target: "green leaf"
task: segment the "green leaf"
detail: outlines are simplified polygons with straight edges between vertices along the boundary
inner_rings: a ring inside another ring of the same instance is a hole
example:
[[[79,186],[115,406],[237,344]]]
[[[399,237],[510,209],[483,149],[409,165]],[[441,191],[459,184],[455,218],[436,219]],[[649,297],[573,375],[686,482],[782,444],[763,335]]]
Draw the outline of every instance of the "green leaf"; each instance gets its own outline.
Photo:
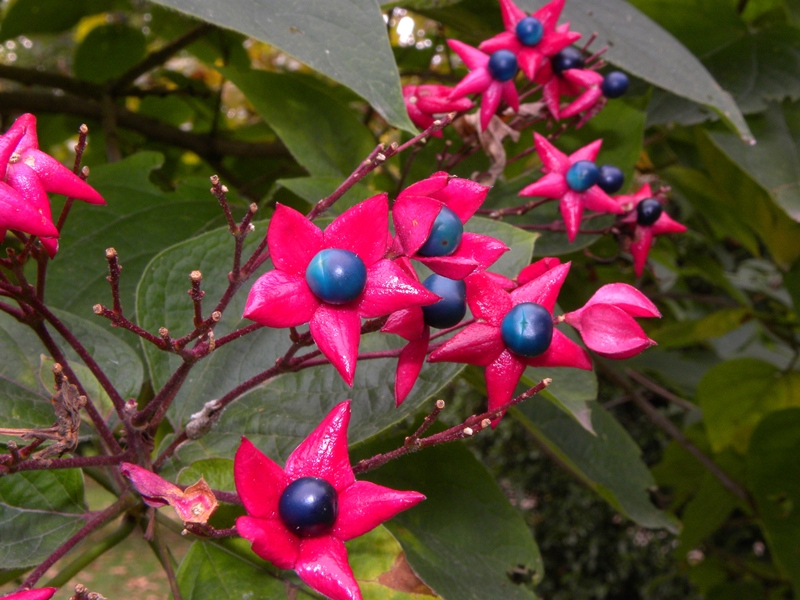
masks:
[[[143,59],[146,53],[146,39],[140,28],[136,29],[123,23],[112,23],[99,26],[91,30],[76,48],[73,65],[76,77],[83,80],[98,83],[102,83],[120,76]]]
[[[223,27],[235,30],[278,47],[324,75],[347,86],[363,97],[392,125],[410,131],[416,131],[408,118],[402,98],[399,78],[381,12],[375,0],[299,0],[289,3],[278,0],[266,0],[256,3],[251,0],[230,0],[221,11],[216,0],[160,0],[159,3]]]
[[[715,135],[698,129],[697,145],[702,161],[719,193],[725,200],[729,211],[743,222],[747,223],[767,247],[778,264],[789,265],[800,256],[800,245],[796,242],[800,236],[800,225],[792,220],[783,209],[779,207],[771,193],[766,189],[744,168],[728,155],[724,147],[720,145]]]
[[[328,93],[324,86],[310,78],[292,74],[227,68],[221,70],[245,95],[259,114],[281,139],[297,161],[314,176],[332,177],[349,175],[374,148],[376,144],[374,137],[352,110]]]
[[[529,368],[525,372],[521,380],[526,389],[534,386],[545,378],[551,378],[552,382],[540,395],[548,400],[571,416],[583,427],[588,431],[594,434],[592,423],[592,409],[593,405],[588,403],[597,399],[597,378],[594,372],[579,369],[551,368]]]
[[[494,237],[507,245],[510,250],[502,255],[490,268],[491,271],[513,278],[517,276],[521,270],[531,262],[531,256],[539,235],[531,233],[505,223],[484,218],[473,217],[464,225],[464,231]]]
[[[163,163],[162,155],[154,152],[141,152],[116,163],[93,168],[89,181],[104,197],[108,204],[100,206],[77,202],[73,208],[61,237],[60,250],[48,272],[47,289],[49,302],[62,309],[98,322],[91,308],[96,303],[111,304],[110,288],[105,278],[109,272],[104,250],[110,246],[117,250],[123,270],[120,283],[122,306],[128,315],[133,315],[135,290],[140,275],[149,261],[160,249],[202,231],[210,221],[220,216],[221,212],[215,198],[210,193],[206,197],[183,193],[180,188],[174,193],[163,192],[149,181],[150,173]],[[140,343],[129,332],[114,329],[115,334],[123,335],[134,344]],[[182,287],[188,286],[188,270],[185,282]]]
[[[0,40],[4,40],[22,35],[27,35],[41,33],[59,33],[71,28],[85,16],[109,9],[107,0],[73,0],[66,2],[59,0],[16,0],[6,10],[1,21]]]
[[[462,443],[453,443],[429,448],[391,462],[366,476],[369,480],[396,489],[413,489],[424,494],[427,499],[412,509],[400,514],[385,524],[402,546],[409,564],[425,583],[444,599],[477,600],[500,598],[507,600],[536,598],[528,588],[512,581],[511,575],[519,570],[532,576],[535,582],[541,578],[543,570],[538,549],[522,517],[511,505],[486,469]]]
[[[711,139],[739,168],[745,172],[768,193],[772,201],[794,221],[800,221],[800,105],[785,104],[787,105],[770,104],[764,112],[748,119],[758,143],[752,146],[746,146],[732,135],[725,132],[714,132],[708,133]],[[798,59],[797,72],[800,73],[800,50],[798,50]],[[797,47],[800,48],[800,31],[798,31]]]
[[[764,418],[753,433],[748,454],[748,472],[749,486],[756,502],[770,548],[780,566],[793,583],[795,593],[800,592],[800,546],[797,542],[800,537],[800,453],[800,437],[796,434],[800,429],[800,409],[793,408],[773,413]]]
[[[657,509],[650,501],[647,490],[655,486],[655,481],[641,459],[641,451],[622,426],[606,411],[598,405],[593,405],[591,411],[593,435],[587,431],[568,414],[554,406],[545,399],[537,396],[516,407],[512,412],[547,451],[555,456],[575,477],[597,493],[613,507],[642,526],[677,531],[678,525],[675,519]]]
[[[743,358],[723,362],[709,370],[702,379],[697,391],[697,401],[703,410],[704,421],[712,448],[716,453],[731,445],[741,453],[747,449],[751,434],[758,423],[768,413],[784,408],[800,405],[800,372],[791,372],[781,375],[779,370],[771,364],[751,358]]]
[[[701,319],[672,323],[650,331],[650,336],[664,349],[691,345],[724,335],[736,329],[751,316],[751,310],[745,307],[717,310],[708,316]]]
[[[0,563],[4,569],[13,569],[37,565],[85,524],[83,517],[86,507],[84,501],[83,476],[79,469],[61,469],[49,471],[27,471],[0,477]]]
[[[710,107],[745,140],[751,140],[752,136],[739,108],[728,93],[724,91],[700,61],[670,34],[635,8],[622,0],[607,0],[601,3],[591,0],[576,0],[566,4],[562,18],[571,22],[571,29],[582,32],[586,36],[596,32],[598,36],[593,48],[609,47],[603,58],[654,85],[700,104]],[[540,0],[520,0],[519,6],[531,11],[546,4]]]
[[[320,200],[328,196],[337,189],[342,182],[342,177],[303,177],[288,179],[279,179],[275,183],[289,190],[313,206]],[[346,192],[333,206],[329,212],[333,214],[338,214],[367,198],[376,194],[362,183],[357,183]]]

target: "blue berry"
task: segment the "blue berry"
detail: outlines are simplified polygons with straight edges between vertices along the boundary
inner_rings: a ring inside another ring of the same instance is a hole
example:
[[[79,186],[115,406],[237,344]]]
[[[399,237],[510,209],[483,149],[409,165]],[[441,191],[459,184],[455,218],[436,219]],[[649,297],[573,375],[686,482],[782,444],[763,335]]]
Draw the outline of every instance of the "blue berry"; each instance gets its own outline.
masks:
[[[613,71],[606,74],[601,85],[601,92],[608,98],[613,99],[621,97],[627,92],[629,84],[629,79],[624,73],[617,71]]]
[[[609,194],[615,193],[621,189],[624,182],[624,175],[621,169],[613,165],[603,165],[599,167],[599,175],[596,184],[604,191]]]
[[[337,305],[346,303],[356,299],[363,291],[366,285],[367,274],[365,264],[355,253],[341,249],[324,249],[316,254],[312,259],[306,269],[306,280],[311,290],[318,299],[328,303]]]
[[[455,252],[460,244],[463,233],[463,225],[460,219],[456,213],[447,207],[443,207],[433,223],[430,233],[426,241],[417,253],[422,256],[428,257],[447,256]]]
[[[566,174],[566,181],[568,185],[573,191],[580,192],[584,192],[598,181],[599,173],[599,169],[593,162],[586,160],[582,160],[574,163],[568,170]]]
[[[637,224],[644,226],[651,226],[656,222],[663,212],[663,206],[659,201],[653,198],[647,198],[638,203],[636,207],[637,215]]]
[[[443,298],[433,304],[422,307],[424,322],[432,328],[443,329],[456,325],[464,318],[466,311],[466,302],[465,298],[466,288],[464,281],[450,279],[440,275],[434,274],[423,280],[423,286],[430,291]]]
[[[553,72],[560,75],[564,71],[571,69],[582,69],[585,65],[583,53],[575,47],[569,46],[560,51],[551,58],[551,64]]]
[[[529,358],[537,356],[545,352],[551,344],[553,333],[553,323],[551,314],[541,305],[534,303],[522,303],[515,306],[506,314],[501,323],[501,336],[507,348],[517,354]]]
[[[302,537],[314,537],[325,533],[334,525],[337,515],[338,504],[337,493],[331,484],[323,479],[315,477],[304,477],[294,481],[288,485],[280,496],[278,509],[279,517],[287,529]]]
[[[530,47],[537,45],[541,41],[544,32],[542,23],[536,17],[528,16],[519,21],[516,26],[515,31],[517,38],[521,44]]]
[[[488,69],[491,75],[495,80],[503,82],[508,81],[514,78],[518,70],[518,62],[515,54],[507,50],[498,50],[490,56],[488,64]]]

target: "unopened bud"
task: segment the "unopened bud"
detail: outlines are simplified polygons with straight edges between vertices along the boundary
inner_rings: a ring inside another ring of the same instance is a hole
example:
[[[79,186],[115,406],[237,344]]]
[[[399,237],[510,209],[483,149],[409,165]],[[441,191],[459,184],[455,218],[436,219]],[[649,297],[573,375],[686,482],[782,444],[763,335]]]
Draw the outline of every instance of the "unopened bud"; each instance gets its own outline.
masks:
[[[117,257],[117,251],[112,246],[111,248],[107,248],[105,251],[105,255],[107,259],[111,259]]]
[[[491,424],[491,420],[487,418],[481,421],[481,426],[482,428],[486,428],[490,426]]]
[[[81,174],[82,174],[84,178],[87,178],[89,176],[90,172],[90,170],[88,166],[83,166],[81,170]]]
[[[212,312],[211,317],[212,321],[217,322],[221,320],[222,315],[220,311],[216,311]]]
[[[95,304],[93,307],[93,312],[98,315],[102,314],[103,312],[103,306],[100,304]]]
[[[467,427],[463,429],[463,431],[464,435],[468,436],[472,436],[474,432],[473,428]]]
[[[542,384],[546,387],[552,384],[552,378],[545,378],[542,380]]]
[[[436,408],[440,410],[444,409],[445,407],[445,401],[442,399],[440,399],[436,401]]]
[[[159,330],[159,334],[162,338],[167,339],[170,335],[169,330],[165,327],[161,327]]]
[[[87,125],[85,124],[81,124],[79,128],[79,133],[84,135],[88,134],[88,132],[89,130]]]
[[[258,209],[258,205],[255,203],[251,203],[249,206],[249,211],[252,213],[256,213]]]
[[[190,279],[194,282],[198,282],[202,281],[202,275],[201,271],[197,270],[195,270],[190,273]]]

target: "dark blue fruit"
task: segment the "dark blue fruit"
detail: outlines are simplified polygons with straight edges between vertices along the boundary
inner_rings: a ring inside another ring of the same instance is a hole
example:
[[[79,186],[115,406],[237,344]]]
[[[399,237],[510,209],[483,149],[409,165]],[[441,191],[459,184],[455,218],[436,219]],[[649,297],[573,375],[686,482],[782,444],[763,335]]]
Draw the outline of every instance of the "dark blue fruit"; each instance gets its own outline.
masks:
[[[612,71],[605,76],[601,86],[602,93],[608,98],[613,99],[621,97],[627,92],[629,84],[629,80],[626,74],[618,71]]]
[[[518,22],[515,29],[516,36],[520,43],[526,46],[535,46],[541,41],[544,32],[542,23],[536,17],[528,16]]]
[[[637,224],[644,226],[651,226],[656,222],[663,212],[663,206],[659,201],[653,198],[649,198],[643,200],[637,204],[636,210],[637,212]]]
[[[518,70],[518,62],[515,54],[507,50],[498,50],[490,56],[488,64],[488,69],[491,75],[495,80],[503,82],[513,79]]]
[[[286,487],[280,497],[278,510],[280,518],[287,529],[302,537],[312,537],[322,535],[330,529],[336,521],[338,504],[337,493],[331,484],[323,479],[315,477],[304,477],[294,481]]]
[[[417,252],[420,256],[428,257],[447,256],[455,252],[460,244],[463,233],[463,225],[460,219],[456,213],[447,207],[443,207],[434,222],[427,240]]]
[[[577,192],[584,192],[598,181],[599,174],[599,170],[595,163],[587,160],[582,160],[574,163],[568,170],[566,174],[566,182],[571,189]]]
[[[609,194],[615,193],[621,189],[624,182],[624,175],[621,169],[613,165],[603,165],[599,167],[599,174],[596,184],[604,191]]]
[[[551,65],[553,70],[556,74],[560,74],[569,69],[582,69],[585,65],[583,53],[575,47],[570,46],[560,51],[551,58]]]
[[[423,287],[442,298],[434,304],[422,307],[424,322],[431,327],[442,329],[448,328],[458,324],[464,318],[466,311],[466,302],[465,298],[466,288],[464,281],[450,279],[440,275],[434,274],[423,280]]]
[[[551,344],[553,333],[553,323],[551,314],[541,305],[534,303],[522,303],[513,307],[504,317],[501,324],[501,334],[506,347],[516,354],[529,358],[537,356],[545,352]]]
[[[337,249],[326,249],[317,253],[312,259],[306,269],[306,281],[316,297],[325,302],[332,304],[344,304],[358,298],[365,288],[367,276],[366,268],[362,260],[354,253],[347,250]]]

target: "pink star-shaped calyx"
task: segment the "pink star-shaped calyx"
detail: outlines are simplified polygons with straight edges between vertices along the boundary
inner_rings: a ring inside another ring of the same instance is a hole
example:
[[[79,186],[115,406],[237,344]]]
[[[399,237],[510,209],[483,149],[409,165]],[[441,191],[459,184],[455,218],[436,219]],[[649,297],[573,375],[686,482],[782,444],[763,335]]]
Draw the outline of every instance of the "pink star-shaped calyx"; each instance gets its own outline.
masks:
[[[7,595],[2,597],[2,600],[50,600],[57,590],[55,587],[47,587],[43,588],[25,590]]]
[[[480,111],[481,129],[485,131],[492,117],[496,113],[501,101],[505,101],[516,113],[519,109],[519,98],[513,77],[504,81],[496,79],[489,70],[489,64],[490,56],[478,49],[456,40],[446,40],[452,50],[458,54],[470,71],[456,86],[453,91],[451,97],[455,99],[475,93],[483,93]]]
[[[234,477],[238,494],[248,515],[237,518],[236,527],[241,536],[252,542],[252,549],[257,555],[283,569],[293,569],[304,582],[318,592],[334,600],[361,600],[361,593],[348,562],[345,542],[366,533],[397,514],[414,506],[425,498],[422,494],[412,491],[398,491],[364,481],[356,481],[350,463],[347,445],[347,429],[350,417],[350,400],[335,407],[312,433],[290,454],[283,469],[244,438],[235,456]],[[298,533],[287,526],[286,514],[280,506],[288,487],[302,478],[315,478],[323,481],[334,490],[334,517],[327,530],[311,535]]]
[[[561,318],[567,323],[577,329],[587,347],[605,357],[613,359],[623,359],[631,357],[657,343],[649,338],[633,317],[661,318],[661,314],[653,303],[637,289],[625,283],[615,283],[602,286],[581,309],[564,314]]]
[[[602,144],[602,140],[597,140],[579,149],[568,156],[557,149],[542,135],[534,132],[534,141],[537,152],[543,163],[544,177],[520,190],[519,196],[525,197],[536,196],[560,200],[560,210],[565,223],[568,239],[573,242],[579,230],[584,208],[597,212],[619,214],[624,212],[623,208],[595,184],[582,192],[573,190],[567,182],[567,173],[574,164],[580,161],[594,162]]]
[[[402,90],[403,96],[409,116],[414,124],[421,129],[426,129],[432,125],[437,117],[448,113],[466,111],[473,107],[473,102],[467,98],[460,98],[454,99],[450,97],[453,91],[453,87],[431,84],[423,85],[405,85]],[[435,137],[442,137],[442,131],[436,131],[431,134]]]
[[[48,192],[61,194],[71,198],[83,200],[93,204],[106,204],[101,195],[69,169],[52,157],[39,150],[35,116],[28,113],[19,117],[3,137],[0,147],[0,167],[5,166],[5,182],[22,196],[28,208],[27,213],[36,212],[39,218],[30,218],[26,227],[4,226],[0,219],[0,227],[17,229],[40,237],[43,245],[52,258],[58,250],[58,232],[52,222]]]
[[[603,76],[592,69],[568,69],[559,74],[553,71],[550,61],[544,61],[534,80],[542,86],[542,96],[548,109],[555,119],[569,118],[583,112],[598,103],[602,96],[602,91],[600,87],[603,81]],[[562,109],[561,100],[562,96],[576,97],[572,102]]]
[[[671,218],[664,209],[653,204],[650,209],[654,206],[658,217],[652,222],[654,214],[651,209],[648,219],[644,210],[640,210],[640,206],[643,202],[652,203],[661,201],[654,197],[649,184],[644,184],[638,191],[630,195],[622,195],[614,198],[625,211],[630,211],[621,221],[634,229],[630,247],[630,251],[634,260],[634,269],[637,276],[642,276],[654,236],[666,234],[683,233],[687,227]]]
[[[393,206],[392,214],[398,241],[405,255],[423,263],[436,273],[451,279],[462,279],[474,272],[487,269],[505,252],[509,250],[505,244],[492,237],[467,232],[463,234],[459,246],[450,255],[428,257],[419,255],[418,251],[429,238],[435,220],[444,207],[452,210],[463,224],[469,220],[484,201],[489,188],[470,180],[451,176],[444,172],[439,172],[426,179],[409,186],[399,194]]]
[[[434,303],[439,298],[410,278],[392,261],[385,258],[389,241],[388,224],[388,199],[386,194],[380,194],[362,202],[340,215],[323,231],[296,210],[278,204],[268,229],[268,246],[275,269],[262,275],[250,289],[243,316],[269,327],[284,328],[309,323],[311,335],[319,348],[349,385],[353,384],[361,330],[361,318],[377,318],[408,307]],[[306,274],[311,261],[324,249],[340,249],[356,254],[366,269],[366,281],[362,292],[354,300],[341,304],[328,303],[316,296],[309,285]]]
[[[547,348],[537,356],[527,357],[516,353],[507,347],[501,331],[504,319],[513,308],[524,303],[534,303],[546,309],[551,318],[558,294],[570,268],[570,263],[556,265],[509,293],[497,285],[491,277],[484,273],[478,273],[467,278],[467,299],[470,309],[478,321],[468,326],[431,354],[429,362],[459,362],[485,367],[485,377],[487,388],[489,410],[497,409],[511,400],[515,388],[526,366],[570,367],[591,370],[592,364],[587,352],[557,329],[552,329],[552,339]]]
[[[529,15],[517,6],[512,0],[500,0],[500,6],[506,31],[484,41],[479,45],[479,49],[489,54],[502,49],[512,51],[517,57],[520,68],[530,80],[534,80],[535,75],[546,57],[552,56],[581,37],[580,33],[570,31],[566,28],[557,28],[557,22],[564,6],[564,0],[553,0],[530,15],[538,20],[542,27],[541,39],[533,45],[526,45],[517,34],[517,25]]]

